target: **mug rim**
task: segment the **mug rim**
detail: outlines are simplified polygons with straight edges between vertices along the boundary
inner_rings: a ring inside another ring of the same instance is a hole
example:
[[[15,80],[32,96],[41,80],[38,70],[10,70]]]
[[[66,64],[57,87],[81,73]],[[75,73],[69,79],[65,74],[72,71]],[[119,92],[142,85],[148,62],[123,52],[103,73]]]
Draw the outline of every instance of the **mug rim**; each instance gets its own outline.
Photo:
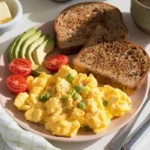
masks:
[[[138,1],[140,0],[135,0],[135,2],[136,2],[143,7],[150,10],[150,7],[149,7],[145,5],[140,2]]]

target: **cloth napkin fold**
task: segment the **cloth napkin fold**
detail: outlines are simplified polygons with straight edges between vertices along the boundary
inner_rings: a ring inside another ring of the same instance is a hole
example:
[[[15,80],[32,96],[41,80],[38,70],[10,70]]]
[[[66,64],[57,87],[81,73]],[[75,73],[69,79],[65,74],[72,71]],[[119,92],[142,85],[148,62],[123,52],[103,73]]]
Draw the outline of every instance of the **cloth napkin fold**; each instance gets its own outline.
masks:
[[[0,150],[61,150],[55,147],[51,144],[45,139],[42,137],[30,132],[24,130],[19,126],[17,124],[5,111],[2,107],[0,104]]]

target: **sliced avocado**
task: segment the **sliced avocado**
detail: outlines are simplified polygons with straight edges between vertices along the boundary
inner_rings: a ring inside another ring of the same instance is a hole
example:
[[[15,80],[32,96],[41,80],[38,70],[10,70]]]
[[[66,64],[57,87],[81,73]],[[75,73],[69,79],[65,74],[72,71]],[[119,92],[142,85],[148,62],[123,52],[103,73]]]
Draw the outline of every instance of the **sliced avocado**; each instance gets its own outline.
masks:
[[[35,64],[40,65],[42,64],[46,55],[44,52],[44,50],[48,42],[48,40],[47,40],[38,47],[34,50],[32,54],[33,54],[33,58],[35,62]]]
[[[32,64],[32,69],[31,74],[35,76],[39,76],[41,72],[46,72],[44,73],[50,74],[50,72],[42,65],[38,65]]]
[[[53,52],[55,44],[55,39],[51,37],[49,35],[45,37],[48,39],[48,42],[46,46],[44,51],[46,54],[51,53]]]
[[[21,37],[24,33],[21,34],[14,40],[9,49],[8,56],[9,54],[9,61],[12,61],[14,59],[13,52],[14,54],[14,50],[18,43]]]
[[[52,52],[54,48],[54,41],[51,37],[49,40],[47,40],[34,50],[32,54],[33,54],[33,58],[35,62],[35,64],[41,65],[43,63],[44,59],[47,54]]]
[[[17,44],[14,49],[13,52],[13,58],[18,58],[19,57],[19,53],[22,43],[37,31],[36,30],[35,28],[32,28],[28,30],[22,35],[17,43]]]
[[[41,31],[38,31],[32,35],[25,41],[24,42],[21,46],[19,53],[19,57],[24,58],[26,58],[26,56],[25,56],[28,46],[35,41],[40,38],[41,34]]]
[[[26,58],[30,60],[32,64],[35,64],[34,59],[33,61],[32,53],[35,49],[37,47],[43,43],[45,39],[45,36],[43,36],[41,37],[35,41],[27,48],[26,57]]]

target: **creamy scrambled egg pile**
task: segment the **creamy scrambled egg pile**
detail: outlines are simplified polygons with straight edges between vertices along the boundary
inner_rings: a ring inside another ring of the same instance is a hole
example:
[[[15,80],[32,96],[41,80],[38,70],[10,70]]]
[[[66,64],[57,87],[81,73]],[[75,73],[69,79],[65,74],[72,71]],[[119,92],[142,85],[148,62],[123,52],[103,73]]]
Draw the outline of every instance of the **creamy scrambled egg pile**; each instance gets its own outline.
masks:
[[[52,134],[62,136],[68,136],[72,137],[76,135],[79,129],[82,128],[86,130],[92,130],[96,133],[98,133],[105,129],[109,124],[112,118],[115,117],[121,116],[125,113],[130,110],[131,106],[131,101],[129,97],[125,93],[118,89],[113,88],[109,85],[105,85],[102,87],[98,87],[97,81],[91,73],[88,77],[86,74],[78,73],[73,69],[68,66],[63,65],[55,75],[49,75],[42,73],[37,77],[28,76],[27,80],[28,84],[28,92],[19,93],[16,98],[14,104],[19,110],[25,111],[25,119],[32,122],[44,124],[46,129],[52,132]]]

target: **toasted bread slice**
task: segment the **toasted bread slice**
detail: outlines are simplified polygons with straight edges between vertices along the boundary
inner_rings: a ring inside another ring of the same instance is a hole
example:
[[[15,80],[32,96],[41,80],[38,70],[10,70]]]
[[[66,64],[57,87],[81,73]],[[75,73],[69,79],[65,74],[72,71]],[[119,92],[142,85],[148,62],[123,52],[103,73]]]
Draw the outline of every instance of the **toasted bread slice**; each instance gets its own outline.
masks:
[[[56,32],[57,44],[60,49],[62,49],[63,53],[68,54],[70,54],[78,52],[87,41],[92,33],[95,29],[98,24],[100,24],[104,26],[104,27],[118,35],[122,36],[125,39],[128,35],[128,31],[126,27],[123,22],[122,16],[118,8],[115,7],[109,4],[100,2],[87,2],[83,3],[79,3],[71,6],[67,8],[60,13],[56,19],[54,27]]]
[[[98,26],[95,31],[92,35],[87,43],[77,56],[73,59],[72,66],[74,68],[79,72],[86,73],[88,74],[91,73],[96,77],[99,83],[104,84],[108,84],[114,87],[115,87],[119,88],[125,92],[129,95],[131,95],[135,93],[141,86],[148,74],[150,66],[150,60],[148,55],[144,49],[137,45],[128,41],[122,40],[114,34],[109,32],[109,31],[100,26]]]

